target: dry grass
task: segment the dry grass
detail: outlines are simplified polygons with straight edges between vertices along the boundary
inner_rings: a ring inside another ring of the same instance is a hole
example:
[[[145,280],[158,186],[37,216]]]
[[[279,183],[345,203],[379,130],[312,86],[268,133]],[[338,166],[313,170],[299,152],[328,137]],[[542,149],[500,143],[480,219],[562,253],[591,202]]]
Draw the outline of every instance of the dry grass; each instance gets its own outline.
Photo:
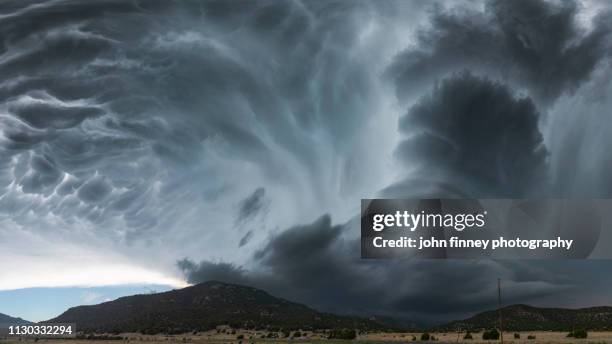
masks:
[[[612,343],[612,332],[589,332],[587,339],[581,339],[567,338],[567,332],[533,331],[528,331],[524,332],[519,332],[521,339],[514,339],[514,332],[504,332],[504,344],[522,344],[565,343],[569,344],[574,343],[583,343],[587,344],[602,343]],[[422,333],[375,333],[361,336],[360,335],[359,341],[386,342],[411,342],[414,335],[418,342]],[[496,343],[500,341],[488,341],[482,340],[482,333],[472,333],[473,340],[463,340],[464,333],[459,334],[455,333],[430,333],[438,340],[431,343],[441,342],[439,343],[461,343],[465,344],[470,343],[474,344],[481,343]],[[529,335],[533,335],[537,338],[533,340],[526,339]]]
[[[308,336],[297,339],[289,339],[285,338],[277,339],[260,338],[268,333],[261,331],[238,331],[234,334],[210,331],[195,334],[175,335],[171,336],[157,335],[153,336],[129,333],[120,335],[126,340],[84,340],[40,339],[36,344],[141,344],[164,344],[175,343],[198,344],[238,344],[241,340],[242,344],[283,344],[288,343],[297,344],[301,343],[306,344],[313,343],[342,344],[352,342],[339,340],[327,340],[323,334],[319,333],[306,332]],[[521,339],[514,339],[514,332],[504,332],[504,344],[595,344],[612,343],[612,332],[589,332],[587,339],[566,338],[567,332],[555,332],[535,331],[533,332],[520,332]],[[411,344],[413,336],[419,341],[421,333],[371,333],[364,335],[360,335],[354,342],[367,343],[400,343]],[[482,333],[473,333],[473,340],[463,340],[463,334],[451,333],[430,333],[437,339],[429,344],[455,343],[470,344],[497,344],[499,341],[482,341]],[[0,344],[35,344],[34,338],[25,338],[21,340],[14,339],[0,339]],[[527,340],[528,335],[535,335],[536,340]],[[244,339],[238,340],[237,335],[243,335]]]

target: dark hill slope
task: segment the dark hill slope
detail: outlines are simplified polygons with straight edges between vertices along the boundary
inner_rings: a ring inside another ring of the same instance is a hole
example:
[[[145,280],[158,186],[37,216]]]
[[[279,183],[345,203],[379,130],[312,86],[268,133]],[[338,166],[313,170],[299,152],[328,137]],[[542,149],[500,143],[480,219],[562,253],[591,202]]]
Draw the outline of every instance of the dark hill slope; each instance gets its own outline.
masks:
[[[589,330],[612,330],[612,307],[594,307],[578,309],[546,308],[541,308],[524,305],[513,305],[501,309],[502,313],[504,330],[513,331],[544,330],[553,330],[566,331],[575,328],[581,328]],[[476,315],[465,320],[455,321],[440,327],[441,330],[452,331],[459,329],[464,330],[472,330],[493,328],[498,326],[499,319],[497,310],[491,310]]]
[[[130,296],[96,305],[74,307],[48,322],[77,323],[77,330],[88,332],[133,332],[156,333],[178,333],[196,330],[206,330],[227,324],[239,328],[259,328],[272,327],[294,329],[352,328],[367,329],[381,329],[383,326],[376,322],[361,318],[339,316],[318,312],[303,305],[272,296],[264,291],[254,288],[217,282],[209,282],[181,289],[155,294]]]
[[[0,324],[29,324],[30,322],[20,318],[16,318],[0,313]]]

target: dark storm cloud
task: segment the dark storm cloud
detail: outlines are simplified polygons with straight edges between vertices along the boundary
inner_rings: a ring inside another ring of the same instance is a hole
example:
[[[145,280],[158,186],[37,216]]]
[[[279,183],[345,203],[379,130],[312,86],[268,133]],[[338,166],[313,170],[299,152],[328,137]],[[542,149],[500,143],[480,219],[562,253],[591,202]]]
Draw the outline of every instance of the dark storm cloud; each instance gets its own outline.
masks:
[[[362,260],[359,256],[359,242],[346,236],[357,230],[359,223],[354,221],[341,225],[332,225],[330,217],[326,215],[309,224],[292,227],[271,238],[252,258],[260,264],[255,270],[247,270],[228,263],[217,263],[206,261],[197,264],[186,259],[178,263],[190,283],[196,283],[213,280],[245,284],[265,289],[273,294],[310,305],[321,310],[366,315],[388,315],[406,319],[426,321],[440,321],[494,307],[496,299],[496,278],[501,276],[510,287],[505,299],[508,303],[534,300],[543,295],[557,295],[573,287],[565,281],[555,280],[555,275],[540,271],[532,272],[533,268],[512,262],[474,261],[391,260],[379,261]]]
[[[262,249],[255,253],[254,258],[271,271],[272,276],[294,293],[294,298],[307,301],[311,304],[319,306],[354,307],[366,307],[371,304],[367,302],[367,306],[357,302],[359,297],[370,296],[369,283],[363,280],[358,284],[352,286],[351,281],[360,280],[363,272],[351,262],[351,252],[344,242],[339,240],[345,227],[332,225],[330,216],[326,215],[309,224],[292,227],[272,238]],[[275,290],[281,290],[277,287],[270,286]]]
[[[103,200],[112,192],[112,187],[107,179],[103,177],[97,176],[88,181],[78,189],[78,195],[80,199],[86,202],[91,203],[95,203]]]
[[[253,237],[253,230],[249,230],[240,240],[238,246],[241,247],[242,247],[248,244]]]
[[[505,85],[464,72],[439,82],[428,95],[423,96],[399,121],[399,129],[405,137],[396,150],[396,155],[407,166],[421,171],[417,174],[430,178],[430,185],[446,183],[453,186],[448,190],[469,195],[474,198],[491,197],[518,197],[528,195],[536,186],[544,183],[546,150],[538,126],[539,114],[530,98],[516,98]],[[402,192],[402,183],[387,188],[383,193],[392,194]]]
[[[31,170],[26,173],[20,182],[24,192],[29,193],[45,192],[48,194],[52,191],[53,187],[61,180],[62,175],[50,160],[43,156],[32,156],[30,162]]]
[[[224,281],[228,283],[244,284],[248,280],[243,269],[234,265],[234,264],[222,262],[202,262],[197,264],[188,259],[183,259],[177,263],[180,269],[189,273],[189,280],[194,281]]]
[[[15,104],[8,104],[8,110],[27,124],[35,128],[43,129],[44,128],[61,129],[74,127],[86,119],[92,117],[100,115],[103,112],[99,109],[94,107],[78,106],[67,106],[59,104],[51,104],[43,102],[38,102],[34,99],[22,105],[18,102]]]
[[[485,2],[484,12],[466,9],[438,10],[433,12],[430,26],[419,33],[416,46],[398,55],[388,74],[396,81],[398,98],[402,99],[409,95],[418,95],[424,86],[430,85],[432,81],[459,70],[467,68],[479,73],[506,80],[515,88],[527,88],[536,102],[548,105],[566,91],[572,91],[589,78],[596,65],[610,53],[609,40],[611,29],[609,12],[601,13],[594,21],[594,27],[588,34],[578,23],[579,4],[573,1],[519,0],[515,1],[492,0]]]
[[[240,202],[236,222],[239,223],[244,222],[254,217],[267,207],[268,203],[265,198],[265,188],[259,187],[250,195]]]
[[[395,84],[398,99],[411,107],[400,121],[400,130],[405,137],[396,150],[397,155],[412,172],[406,177],[383,190],[382,195],[390,197],[522,197],[534,195],[606,195],[608,182],[580,165],[605,167],[603,161],[609,160],[598,152],[592,137],[585,133],[585,126],[592,132],[608,131],[606,120],[602,118],[605,106],[590,106],[584,97],[607,87],[607,78],[602,77],[609,69],[612,33],[610,6],[570,1],[505,1],[491,0],[473,8],[467,6],[435,7],[431,12],[431,22],[419,31],[415,44],[396,56],[386,74]],[[468,73],[473,76],[459,81],[458,73]],[[568,121],[578,122],[566,129]],[[568,105],[575,114],[566,114]],[[547,133],[549,139],[546,148],[544,137]],[[590,84],[604,82],[598,88]],[[585,12],[593,17],[585,20]],[[545,131],[551,125],[557,129]]]

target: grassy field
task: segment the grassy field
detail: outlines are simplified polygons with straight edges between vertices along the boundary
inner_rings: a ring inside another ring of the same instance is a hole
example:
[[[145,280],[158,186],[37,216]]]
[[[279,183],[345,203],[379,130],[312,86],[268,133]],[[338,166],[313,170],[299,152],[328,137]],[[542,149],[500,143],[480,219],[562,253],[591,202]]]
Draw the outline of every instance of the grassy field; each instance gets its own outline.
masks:
[[[352,342],[365,343],[389,343],[394,344],[415,342],[426,343],[418,341],[422,333],[371,333],[359,336],[354,341],[342,340],[328,340],[323,333],[306,332],[306,336],[292,339],[260,338],[266,336],[267,332],[245,331],[238,331],[234,334],[211,331],[201,333],[169,336],[161,335],[121,334],[122,340],[94,340],[72,339],[40,339],[36,341],[34,338],[8,338],[0,339],[0,344],[22,344],[26,343],[69,344],[99,344],[150,343],[154,344],[171,343],[216,344],[246,344],[255,343],[260,344],[311,343],[344,344]],[[543,344],[547,343],[578,344],[595,344],[612,343],[612,332],[589,332],[586,339],[566,338],[567,332],[555,332],[534,331],[532,332],[520,332],[520,339],[514,339],[514,332],[504,333],[504,344]],[[481,333],[473,333],[473,340],[463,340],[463,334],[451,333],[430,333],[437,339],[429,343],[483,343],[494,344],[500,341],[483,341]],[[535,336],[535,339],[526,339],[530,335]],[[244,339],[237,339],[241,334]]]

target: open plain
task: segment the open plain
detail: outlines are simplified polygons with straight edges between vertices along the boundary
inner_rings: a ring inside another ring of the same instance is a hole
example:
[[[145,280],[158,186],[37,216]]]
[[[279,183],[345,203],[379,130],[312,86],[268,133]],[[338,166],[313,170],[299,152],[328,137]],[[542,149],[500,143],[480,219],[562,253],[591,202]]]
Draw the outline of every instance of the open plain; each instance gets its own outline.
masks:
[[[344,340],[328,339],[323,332],[301,332],[301,337],[289,338],[268,338],[269,332],[261,331],[238,331],[234,334],[230,333],[217,333],[215,330],[193,334],[171,335],[146,335],[131,333],[115,335],[108,335],[110,339],[104,339],[100,337],[93,339],[83,339],[79,338],[69,339],[0,338],[0,344],[46,343],[51,344],[114,344],[135,343],[152,344],[175,343],[208,344],[265,344],[318,343],[339,344],[352,342],[357,343],[389,343],[394,344],[415,342],[428,343],[420,340],[421,332],[408,332],[370,333],[362,334],[353,340]],[[612,332],[589,332],[586,339],[567,338],[567,332],[539,331],[519,332],[520,338],[514,339],[514,332],[504,332],[504,344],[511,344],[597,344],[612,343]],[[496,344],[500,341],[482,340],[482,333],[472,333],[473,339],[463,339],[465,333],[430,333],[436,340],[428,340],[432,343],[471,343],[475,344],[482,343]],[[529,336],[535,336],[535,339],[528,339]]]

